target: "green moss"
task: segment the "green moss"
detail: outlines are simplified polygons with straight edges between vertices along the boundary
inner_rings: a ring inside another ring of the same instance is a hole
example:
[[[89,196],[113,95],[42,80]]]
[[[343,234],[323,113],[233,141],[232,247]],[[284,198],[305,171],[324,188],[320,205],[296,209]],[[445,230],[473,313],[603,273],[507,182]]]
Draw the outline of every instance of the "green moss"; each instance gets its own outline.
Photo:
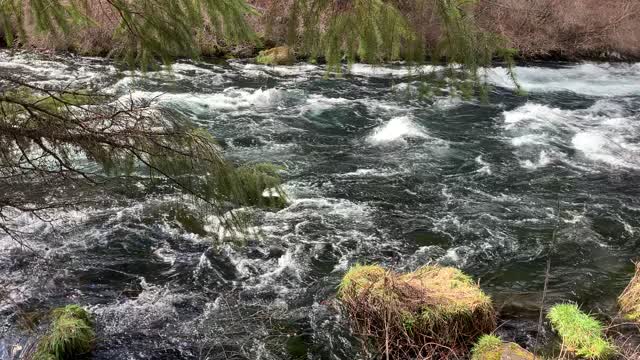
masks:
[[[295,61],[295,57],[292,50],[286,46],[282,46],[266,50],[261,51],[256,58],[256,62],[260,64],[269,65],[292,65]]]
[[[33,358],[36,360],[49,360],[53,359],[58,360],[74,358],[77,356],[89,353],[92,349],[95,341],[95,335],[90,317],[86,310],[77,305],[69,305],[65,307],[56,309],[52,313],[53,322],[48,332],[39,342]]]
[[[582,357],[589,359],[605,359],[611,356],[615,352],[614,347],[609,341],[604,338],[602,324],[594,318],[584,313],[574,304],[560,304],[552,307],[547,316],[551,322],[554,329],[560,336],[563,342],[563,346],[568,351]]]
[[[515,360],[533,360],[534,355],[521,347],[517,344],[513,343],[503,343],[497,336],[491,335],[482,335],[472,350],[471,360],[500,360],[504,358]]]

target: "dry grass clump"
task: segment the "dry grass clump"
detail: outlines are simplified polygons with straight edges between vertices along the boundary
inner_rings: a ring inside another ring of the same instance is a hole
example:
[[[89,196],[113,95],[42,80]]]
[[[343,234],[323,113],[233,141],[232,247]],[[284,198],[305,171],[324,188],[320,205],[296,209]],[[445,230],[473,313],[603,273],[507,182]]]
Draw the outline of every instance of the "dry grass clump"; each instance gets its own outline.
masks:
[[[350,317],[355,333],[365,338],[374,340],[377,353],[395,359],[447,359],[466,353],[471,345],[480,335],[493,331],[496,326],[495,312],[491,301],[470,278],[459,270],[450,267],[426,266],[410,273],[400,274],[386,270],[379,266],[354,265],[345,275],[340,285],[338,296],[344,309]]]
[[[471,360],[500,360],[504,359],[517,360],[533,360],[536,356],[514,343],[504,343],[497,337],[493,335],[483,335],[472,349],[472,353]]]
[[[629,320],[640,322],[640,261],[636,265],[636,271],[634,276],[629,284],[619,298],[618,301],[622,314]]]

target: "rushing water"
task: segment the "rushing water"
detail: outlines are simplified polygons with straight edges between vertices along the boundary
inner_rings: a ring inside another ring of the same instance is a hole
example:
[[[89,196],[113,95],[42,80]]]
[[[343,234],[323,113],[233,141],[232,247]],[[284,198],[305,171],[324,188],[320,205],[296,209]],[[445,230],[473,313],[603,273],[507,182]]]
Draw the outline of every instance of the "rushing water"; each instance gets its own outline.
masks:
[[[94,355],[95,359],[296,359],[357,359],[360,344],[352,338],[331,300],[343,272],[355,262],[379,263],[402,272],[432,262],[456,266],[473,275],[494,298],[501,315],[501,334],[526,346],[532,346],[546,259],[545,247],[551,238],[560,208],[560,223],[552,266],[548,304],[574,300],[589,312],[613,315],[616,298],[631,277],[640,239],[640,64],[543,64],[516,69],[527,96],[514,95],[504,68],[491,69],[489,79],[495,86],[489,104],[443,97],[426,100],[414,95],[419,85],[408,68],[355,65],[343,79],[326,79],[322,67],[303,64],[290,67],[267,67],[235,62],[229,64],[181,63],[168,70],[143,74],[120,71],[104,60],[81,58],[40,59],[31,55],[0,53],[0,71],[23,75],[42,85],[95,84],[116,95],[143,98],[158,97],[158,105],[177,109],[217,136],[230,159],[239,162],[272,162],[283,166],[284,186],[292,203],[282,211],[260,213],[255,223],[262,236],[245,239],[245,245],[212,246],[214,235],[187,232],[167,209],[181,200],[177,195],[144,194],[110,206],[68,209],[52,213],[53,225],[23,216],[13,220],[29,235],[28,243],[42,255],[36,256],[6,237],[0,237],[0,356],[7,359],[34,340],[20,325],[25,315],[69,303],[85,304],[95,317],[99,338]],[[204,228],[215,229],[214,218]]]

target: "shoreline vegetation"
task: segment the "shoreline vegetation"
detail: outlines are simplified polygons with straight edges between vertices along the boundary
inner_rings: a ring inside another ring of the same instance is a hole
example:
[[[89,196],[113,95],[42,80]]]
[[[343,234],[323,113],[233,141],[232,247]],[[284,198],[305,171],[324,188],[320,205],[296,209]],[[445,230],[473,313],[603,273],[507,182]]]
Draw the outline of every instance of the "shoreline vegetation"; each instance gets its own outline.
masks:
[[[496,333],[500,326],[499,311],[495,309],[491,298],[482,291],[480,284],[457,268],[429,265],[408,273],[398,273],[380,266],[355,264],[345,274],[337,290],[336,301],[349,324],[354,335],[362,339],[363,352],[371,358],[398,359],[425,359],[517,360],[552,359],[627,360],[638,359],[640,352],[628,333],[637,332],[640,323],[625,316],[625,303],[620,305],[620,313],[607,327],[593,315],[583,312],[578,305],[569,303],[554,304],[546,312],[551,328],[556,335],[553,339],[553,347],[545,350],[523,348],[519,344],[501,339]],[[71,304],[53,310],[47,319],[50,323],[47,331],[28,350],[34,360],[59,360],[89,354],[96,344],[95,324],[88,311],[79,305]],[[628,287],[635,287],[640,276],[640,266]],[[615,328],[636,324],[624,332]],[[628,288],[621,297],[628,296]]]
[[[556,334],[553,349],[542,351],[538,349],[525,349],[513,342],[504,342],[495,333],[499,328],[499,311],[494,308],[491,298],[482,291],[479,283],[456,268],[428,265],[409,273],[401,274],[376,265],[364,265],[356,264],[347,271],[338,288],[337,299],[351,325],[353,334],[361,337],[365,353],[376,354],[375,358],[398,359],[460,359],[470,356],[471,360],[488,360],[577,359],[603,360],[624,359],[639,359],[640,351],[629,340],[632,333],[637,334],[640,323],[628,317],[628,307],[638,307],[640,301],[632,294],[640,276],[640,266],[621,298],[620,311],[607,328],[593,315],[583,312],[577,304],[565,303],[552,304],[545,312],[551,329]],[[615,328],[628,324],[624,319],[636,325],[626,333]]]
[[[495,34],[506,40],[506,45],[515,50],[515,59],[521,61],[576,61],[585,60],[596,61],[629,62],[640,61],[640,2],[629,0],[613,0],[605,2],[594,0],[575,1],[571,0],[534,0],[530,1],[508,0],[480,0],[473,7],[471,13],[480,30]],[[235,42],[225,41],[225,36],[217,35],[217,30],[206,23],[197,31],[195,47],[203,58],[218,59],[246,59],[258,57],[261,51],[289,43],[296,50],[301,40],[292,41],[290,32],[296,14],[291,0],[252,0],[247,3],[255,10],[246,17],[247,23],[257,36],[257,41],[245,41]],[[114,35],[119,20],[111,8],[102,4],[107,0],[97,0],[88,5],[95,23],[74,29],[74,36],[57,36],[50,32],[38,32],[33,24],[26,27],[28,35],[18,47],[39,52],[68,52],[80,55],[106,57],[128,45]],[[441,22],[433,9],[423,5],[421,9],[415,9],[416,5],[409,2],[395,1],[400,12],[416,30],[417,34],[425,43],[425,55],[435,48],[442,30]],[[7,48],[7,38],[4,31],[0,30],[0,47]],[[192,53],[183,53],[177,57],[193,57]],[[400,60],[414,56],[400,53]],[[307,59],[303,55],[299,60]]]

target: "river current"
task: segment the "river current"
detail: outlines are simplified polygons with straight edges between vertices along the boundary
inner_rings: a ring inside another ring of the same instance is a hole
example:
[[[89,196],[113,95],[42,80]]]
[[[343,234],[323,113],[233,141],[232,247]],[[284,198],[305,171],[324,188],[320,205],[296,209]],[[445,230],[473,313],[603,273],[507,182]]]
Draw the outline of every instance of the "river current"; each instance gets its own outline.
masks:
[[[177,195],[138,190],[142,195],[101,207],[96,205],[55,211],[52,224],[24,216],[13,219],[38,255],[0,234],[0,359],[12,359],[34,339],[20,324],[25,315],[74,302],[87,307],[95,318],[98,340],[93,359],[350,359],[364,356],[332,301],[342,274],[354,263],[377,263],[404,272],[431,262],[458,267],[471,274],[494,299],[501,316],[499,334],[528,347],[533,346],[549,241],[559,220],[557,243],[553,254],[547,305],[570,300],[605,318],[616,313],[616,298],[632,276],[640,239],[640,64],[529,64],[515,70],[527,95],[516,95],[504,68],[496,67],[487,72],[493,89],[488,103],[444,96],[425,99],[417,95],[420,83],[411,67],[354,65],[341,79],[327,79],[323,67],[304,63],[289,67],[267,67],[236,61],[225,64],[181,62],[167,70],[142,73],[120,70],[106,60],[75,57],[44,58],[28,54],[1,52],[0,72],[19,74],[40,85],[93,84],[116,96],[157,99],[155,104],[177,110],[214,134],[230,159],[238,163],[271,162],[282,166],[283,183],[291,204],[279,211],[264,211],[254,217],[257,236],[213,246],[218,234],[215,218],[206,219],[203,231],[191,231],[166,209],[183,200]],[[548,344],[552,335],[547,327],[541,337]]]

